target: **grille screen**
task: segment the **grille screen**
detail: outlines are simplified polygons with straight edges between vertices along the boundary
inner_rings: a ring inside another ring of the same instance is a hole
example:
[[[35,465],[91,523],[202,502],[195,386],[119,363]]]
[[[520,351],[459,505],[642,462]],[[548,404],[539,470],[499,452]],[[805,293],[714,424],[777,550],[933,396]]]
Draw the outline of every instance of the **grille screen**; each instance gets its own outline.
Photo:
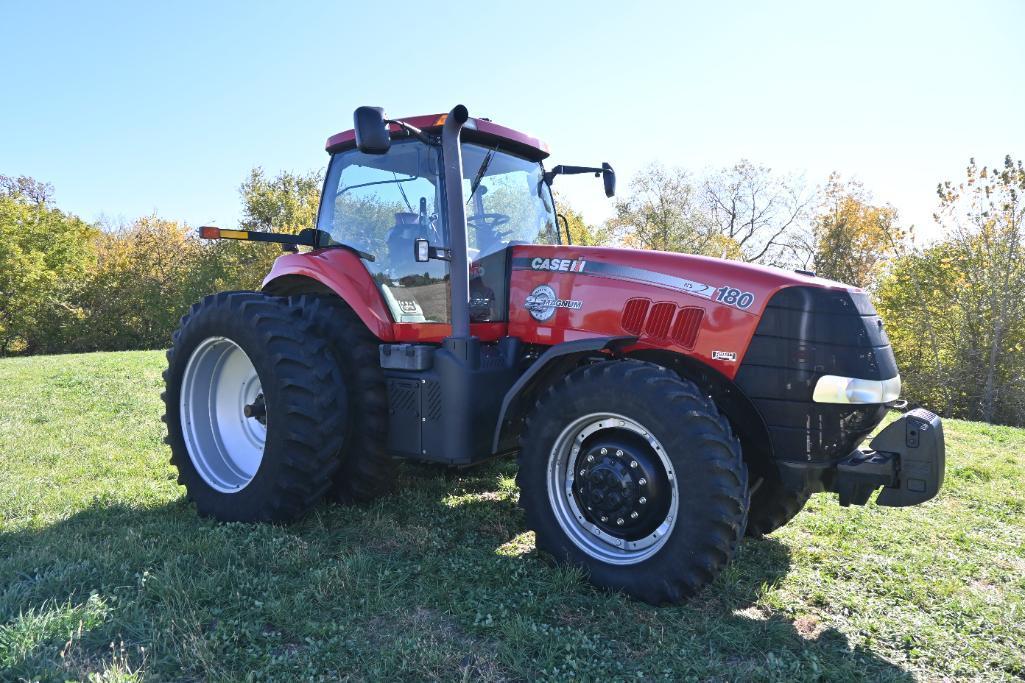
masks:
[[[696,307],[684,307],[678,312],[672,331],[672,337],[675,342],[686,348],[692,348],[694,344],[703,316],[703,309]]]
[[[654,339],[670,339],[684,348],[693,348],[702,322],[704,311],[699,307],[683,307],[678,310],[676,304],[669,302],[661,302],[653,305],[648,298],[633,298],[626,302],[621,318],[621,324],[624,330],[634,335],[644,335]]]
[[[621,319],[621,323],[624,330],[636,335],[640,335],[650,304],[650,300],[642,298],[635,298],[627,301]]]
[[[647,334],[653,338],[659,339],[663,339],[668,337],[671,322],[676,311],[676,304],[666,302],[656,304],[652,307],[644,328]]]

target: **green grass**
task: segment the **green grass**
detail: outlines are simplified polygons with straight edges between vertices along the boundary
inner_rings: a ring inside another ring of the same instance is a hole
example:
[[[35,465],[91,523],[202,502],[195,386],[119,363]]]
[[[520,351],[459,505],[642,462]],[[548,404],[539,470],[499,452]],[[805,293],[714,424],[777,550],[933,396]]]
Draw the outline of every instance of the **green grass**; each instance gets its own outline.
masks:
[[[293,526],[222,525],[198,518],[183,499],[161,438],[161,353],[121,353],[0,360],[0,680],[186,680],[295,679],[411,680],[530,679],[897,680],[951,678],[1008,679],[1025,677],[1025,504],[1025,431],[947,420],[948,478],[940,498],[914,509],[840,508],[832,496],[818,495],[793,523],[764,541],[745,541],[731,567],[702,595],[683,607],[658,609],[591,588],[575,572],[551,568],[534,554],[532,534],[524,532],[510,461],[456,475],[425,466],[404,466],[394,495],[364,507],[322,506]]]

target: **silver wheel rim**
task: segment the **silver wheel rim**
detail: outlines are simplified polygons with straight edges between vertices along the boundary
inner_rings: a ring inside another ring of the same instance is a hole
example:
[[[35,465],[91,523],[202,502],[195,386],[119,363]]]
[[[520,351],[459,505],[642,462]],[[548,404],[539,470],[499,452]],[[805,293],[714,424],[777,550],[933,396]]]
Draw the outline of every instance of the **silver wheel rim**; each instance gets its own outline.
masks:
[[[674,469],[662,445],[646,427],[634,420],[614,413],[592,413],[576,419],[562,431],[551,450],[547,471],[547,490],[553,512],[560,526],[575,546],[591,557],[609,564],[626,565],[639,563],[655,555],[666,543],[674,528],[678,512],[678,485]],[[667,478],[670,499],[666,514],[652,531],[641,538],[633,539],[620,538],[601,529],[580,506],[574,493],[574,484],[577,471],[577,458],[586,440],[606,430],[623,430],[641,437],[656,456]]]
[[[184,371],[180,402],[181,425],[186,447],[193,466],[207,484],[221,493],[235,493],[246,487],[254,478],[262,462],[266,440],[266,418],[246,417],[246,406],[252,406],[262,395],[262,386],[254,365],[244,351],[232,340],[222,337],[210,337],[198,345],[191,355]]]

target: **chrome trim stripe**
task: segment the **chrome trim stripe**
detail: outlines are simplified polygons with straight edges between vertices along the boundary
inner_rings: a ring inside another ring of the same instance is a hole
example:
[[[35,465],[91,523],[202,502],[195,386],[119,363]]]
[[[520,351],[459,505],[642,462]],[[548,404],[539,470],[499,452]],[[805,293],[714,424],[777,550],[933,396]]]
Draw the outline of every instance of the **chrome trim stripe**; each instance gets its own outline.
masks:
[[[535,270],[531,264],[535,257],[518,257],[512,259],[512,270],[524,270],[554,274],[581,274],[662,286],[666,288],[683,292],[703,299],[710,300],[716,291],[716,287],[703,283],[654,271],[628,266],[597,262],[587,260],[581,271],[557,271]]]

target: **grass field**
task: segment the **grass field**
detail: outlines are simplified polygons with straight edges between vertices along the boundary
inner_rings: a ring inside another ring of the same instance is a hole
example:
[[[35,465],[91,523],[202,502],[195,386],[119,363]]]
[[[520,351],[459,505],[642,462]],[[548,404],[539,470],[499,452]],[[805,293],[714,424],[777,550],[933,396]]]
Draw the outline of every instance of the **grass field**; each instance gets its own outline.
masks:
[[[394,495],[366,507],[322,506],[301,523],[286,527],[215,524],[198,518],[184,500],[161,440],[161,353],[123,353],[0,360],[0,680],[296,680],[525,680],[534,679],[811,680],[1012,679],[1025,677],[1025,430],[947,421],[948,479],[939,499],[914,509],[840,508],[831,496],[818,496],[792,524],[765,540],[745,542],[731,567],[710,589],[684,607],[658,609],[592,589],[574,572],[551,568],[534,554],[532,534],[524,533],[510,461],[460,475],[422,466],[405,466]]]

